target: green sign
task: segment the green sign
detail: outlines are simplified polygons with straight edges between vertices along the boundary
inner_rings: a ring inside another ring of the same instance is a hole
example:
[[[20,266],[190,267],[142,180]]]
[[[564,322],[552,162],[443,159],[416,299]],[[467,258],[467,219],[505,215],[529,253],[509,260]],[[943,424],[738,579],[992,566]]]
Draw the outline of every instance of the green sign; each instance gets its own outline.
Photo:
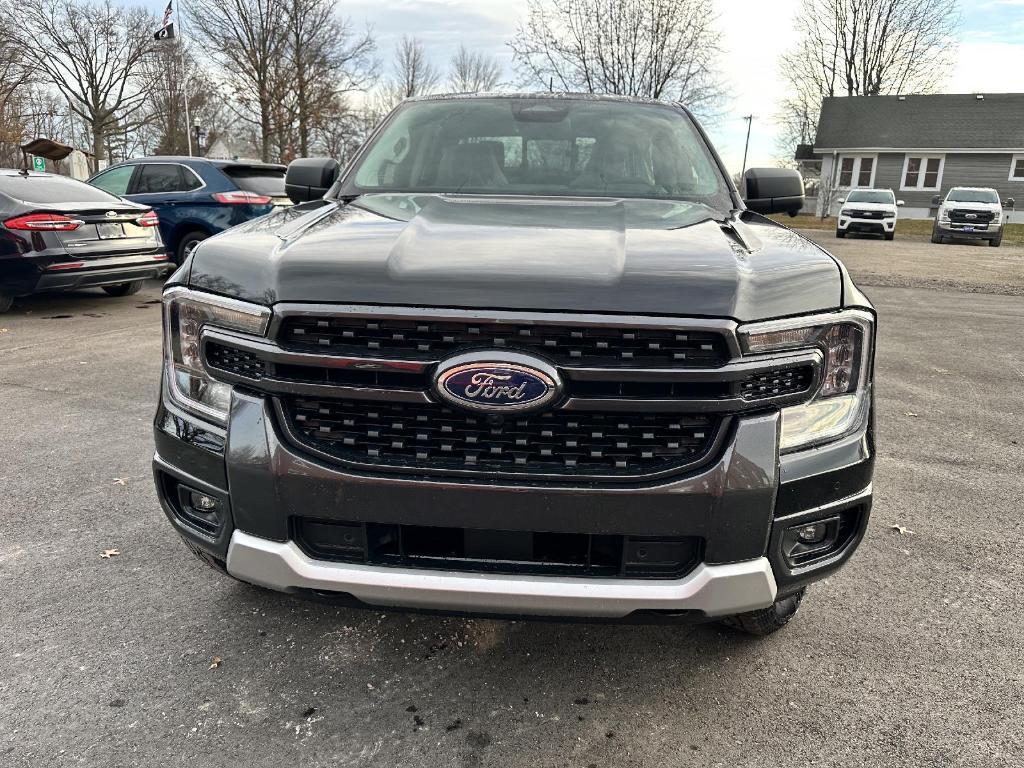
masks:
[[[45,162],[45,158],[37,156],[33,156],[33,169],[38,172],[45,172],[46,168]]]

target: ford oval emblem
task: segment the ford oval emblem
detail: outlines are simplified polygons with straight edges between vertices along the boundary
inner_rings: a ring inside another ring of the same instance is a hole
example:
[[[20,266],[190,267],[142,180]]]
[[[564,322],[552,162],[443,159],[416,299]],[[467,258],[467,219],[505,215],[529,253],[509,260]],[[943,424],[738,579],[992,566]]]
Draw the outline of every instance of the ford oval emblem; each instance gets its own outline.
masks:
[[[521,411],[542,408],[561,394],[561,383],[556,369],[544,361],[525,355],[507,352],[476,352],[451,358],[441,364],[435,376],[435,390],[440,397],[452,403],[470,409],[496,412]]]

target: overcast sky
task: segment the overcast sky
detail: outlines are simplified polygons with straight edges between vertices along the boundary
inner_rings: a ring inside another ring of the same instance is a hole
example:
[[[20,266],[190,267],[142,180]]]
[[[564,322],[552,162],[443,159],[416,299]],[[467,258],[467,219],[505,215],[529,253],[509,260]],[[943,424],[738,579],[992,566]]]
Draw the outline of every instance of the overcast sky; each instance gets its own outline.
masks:
[[[786,87],[778,76],[778,55],[794,44],[793,22],[800,0],[715,0],[714,6],[723,35],[724,54],[721,61],[722,86],[728,95],[724,118],[707,128],[731,172],[738,172],[742,161],[745,126],[742,115],[755,114],[748,165],[768,164],[777,156],[774,114]],[[512,79],[511,57],[506,42],[513,36],[525,4],[516,0],[340,0],[341,11],[358,25],[371,24],[378,40],[378,55],[388,65],[396,41],[404,34],[419,36],[437,66],[444,68],[459,43],[490,52],[506,66],[506,77]],[[1024,0],[977,0],[960,3],[964,18],[960,46],[953,66],[935,74],[943,92],[1024,92]],[[148,0],[153,6],[165,4],[158,0]]]

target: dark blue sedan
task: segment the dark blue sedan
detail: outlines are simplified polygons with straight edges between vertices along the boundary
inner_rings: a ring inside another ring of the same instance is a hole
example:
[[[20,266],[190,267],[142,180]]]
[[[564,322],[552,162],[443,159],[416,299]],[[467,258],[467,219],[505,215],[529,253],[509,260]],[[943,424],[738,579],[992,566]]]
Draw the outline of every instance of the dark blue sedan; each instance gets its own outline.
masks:
[[[173,259],[180,264],[201,241],[230,227],[271,212],[275,207],[292,205],[285,193],[285,166],[281,165],[184,157],[163,156],[135,159],[108,168],[93,176],[88,183],[108,192],[152,208],[159,215],[161,235]]]

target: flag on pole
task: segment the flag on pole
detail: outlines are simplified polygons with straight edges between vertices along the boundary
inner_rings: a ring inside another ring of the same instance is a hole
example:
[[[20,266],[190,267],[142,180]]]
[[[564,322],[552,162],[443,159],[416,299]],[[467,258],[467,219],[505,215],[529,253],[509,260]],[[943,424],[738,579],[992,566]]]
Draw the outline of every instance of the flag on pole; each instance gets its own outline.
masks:
[[[163,16],[162,27],[153,34],[155,40],[160,40],[171,39],[175,37],[173,15],[173,10],[172,6],[173,0],[169,0]]]

